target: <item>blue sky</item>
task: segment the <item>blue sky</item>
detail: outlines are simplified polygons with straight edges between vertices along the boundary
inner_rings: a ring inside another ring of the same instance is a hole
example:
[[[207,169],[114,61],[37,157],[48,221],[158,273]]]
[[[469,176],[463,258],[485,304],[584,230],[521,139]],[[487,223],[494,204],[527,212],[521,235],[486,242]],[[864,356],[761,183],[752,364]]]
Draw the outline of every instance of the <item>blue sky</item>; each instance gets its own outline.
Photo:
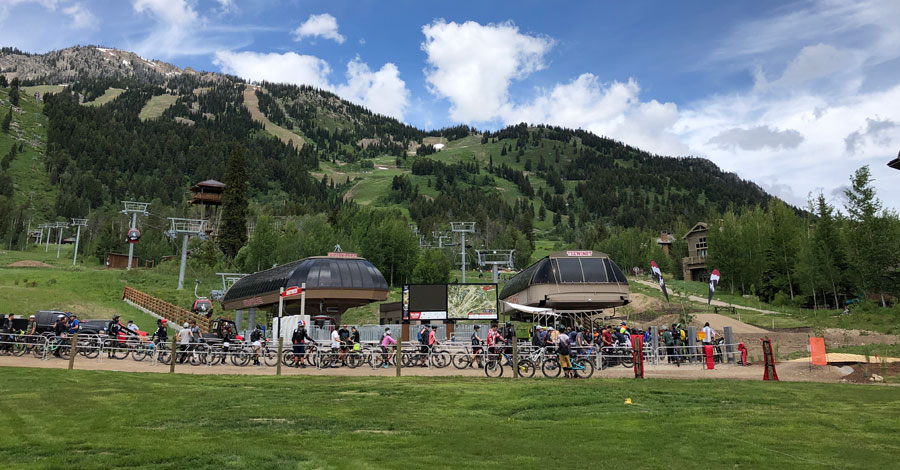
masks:
[[[436,128],[463,122],[487,130],[522,121],[584,128],[664,155],[700,155],[801,206],[809,193],[821,191],[840,206],[840,193],[855,168],[870,163],[881,198],[895,208],[900,200],[900,173],[884,165],[900,148],[900,33],[892,22],[900,16],[900,3],[895,0],[756,2],[669,2],[422,1],[188,0],[0,0],[0,44],[38,52],[85,43],[130,50],[184,67],[232,73],[251,79],[306,83],[329,89],[346,98],[419,127]]]

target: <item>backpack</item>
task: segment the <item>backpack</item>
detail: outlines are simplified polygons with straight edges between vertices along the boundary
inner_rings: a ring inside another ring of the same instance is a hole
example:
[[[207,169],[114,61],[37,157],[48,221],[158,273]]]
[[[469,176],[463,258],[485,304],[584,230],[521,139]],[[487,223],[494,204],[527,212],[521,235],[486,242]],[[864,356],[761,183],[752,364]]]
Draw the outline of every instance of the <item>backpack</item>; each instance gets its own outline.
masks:
[[[681,341],[685,341],[686,337],[686,332],[684,329],[680,329],[680,333],[679,331]]]
[[[251,338],[250,336],[251,341],[259,341],[261,338],[261,331],[259,330],[254,330],[251,334]]]

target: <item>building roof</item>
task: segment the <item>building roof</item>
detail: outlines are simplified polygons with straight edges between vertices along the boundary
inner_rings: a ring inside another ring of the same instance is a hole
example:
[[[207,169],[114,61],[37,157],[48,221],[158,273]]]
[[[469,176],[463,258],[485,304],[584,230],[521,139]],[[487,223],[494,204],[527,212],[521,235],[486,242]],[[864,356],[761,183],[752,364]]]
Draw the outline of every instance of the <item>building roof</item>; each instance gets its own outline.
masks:
[[[619,267],[606,254],[592,251],[569,251],[553,253],[526,268],[507,282],[499,295],[501,299],[505,299],[536,284],[628,284],[626,277]]]
[[[279,292],[280,288],[288,288],[306,283],[306,289],[334,289],[388,290],[388,285],[380,271],[370,262],[362,258],[345,258],[311,257],[289,263],[243,277],[228,289],[222,300],[224,304],[238,299],[256,297]]]
[[[223,183],[212,179],[208,179],[195,184],[189,188],[192,191],[210,190],[219,192],[224,191],[226,185]]]
[[[699,222],[681,238],[685,239],[691,234],[695,232],[707,231],[708,227],[707,223],[703,222]]]
[[[898,153],[898,157],[891,160],[888,164],[889,167],[900,170],[900,153]]]

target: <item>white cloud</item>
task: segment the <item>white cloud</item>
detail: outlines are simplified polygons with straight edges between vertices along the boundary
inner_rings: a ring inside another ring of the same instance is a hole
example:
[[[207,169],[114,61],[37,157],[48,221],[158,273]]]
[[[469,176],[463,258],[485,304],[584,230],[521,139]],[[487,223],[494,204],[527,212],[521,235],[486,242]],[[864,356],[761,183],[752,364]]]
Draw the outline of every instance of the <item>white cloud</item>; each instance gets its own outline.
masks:
[[[426,40],[420,47],[426,54],[429,67],[425,72],[429,90],[437,96],[447,98],[451,103],[450,115],[453,120],[465,122],[482,122],[497,119],[509,105],[508,88],[513,80],[520,80],[532,73],[545,67],[544,55],[552,48],[553,42],[550,38],[522,34],[512,22],[483,25],[470,21],[461,24],[437,20],[421,28]]]
[[[866,118],[866,126],[851,133],[844,139],[846,150],[849,154],[856,154],[864,146],[869,142],[881,147],[888,147],[892,145],[896,133],[895,129],[900,127],[898,123],[888,119],[874,119]]]
[[[566,84],[558,84],[548,91],[541,91],[537,97],[527,104],[506,107],[502,117],[505,123],[510,124],[520,122],[541,123],[588,130],[596,134],[609,136],[631,144],[639,143],[646,150],[663,154],[681,154],[688,149],[670,131],[678,118],[677,106],[673,103],[660,103],[655,100],[643,103],[639,98],[640,87],[632,78],[627,82],[601,83],[596,76],[587,73]]]
[[[266,53],[217,51],[213,62],[225,72],[256,81],[266,81],[309,85],[332,91],[343,98],[368,108],[374,112],[384,114],[402,120],[408,107],[409,99],[409,92],[404,81],[400,79],[398,67],[391,63],[384,64],[379,70],[374,71],[358,57],[347,64],[346,84],[331,84],[328,79],[331,69],[326,61],[314,56],[297,54],[293,52],[283,53]]]
[[[73,28],[79,29],[94,28],[98,26],[98,19],[85,7],[80,3],[75,3],[71,5],[63,8],[63,12],[72,18],[72,24]]]
[[[223,13],[227,13],[233,11],[237,8],[234,0],[216,0],[220,7],[220,11]]]
[[[338,26],[336,18],[330,14],[324,13],[325,14],[312,15],[303,23],[297,28],[293,32],[296,41],[300,41],[306,37],[321,37],[333,40],[339,43],[345,42],[345,37],[338,32]]]
[[[293,52],[281,54],[275,53],[216,51],[214,63],[227,73],[233,74],[254,81],[266,81],[309,85],[322,88],[329,88],[327,77],[331,70],[327,62],[314,56],[297,54]]]
[[[738,147],[744,150],[781,149],[797,148],[804,139],[798,131],[791,129],[781,131],[773,129],[766,125],[762,125],[747,129],[741,128],[733,128],[724,130],[707,142],[715,145],[722,149],[726,149]]]
[[[133,9],[138,13],[150,12],[162,22],[172,25],[186,26],[194,22],[198,19],[198,13],[184,0],[133,0]]]
[[[83,4],[76,2],[70,3],[66,0],[0,0],[0,24],[8,18],[10,10],[16,6],[31,3],[40,5],[49,11],[54,12],[61,6],[63,6],[61,12],[70,17],[72,21],[71,26],[74,29],[91,29],[97,27],[97,19]]]
[[[347,83],[336,87],[335,92],[344,98],[364,106],[377,113],[397,117],[402,120],[409,101],[409,92],[404,81],[399,76],[399,69],[392,63],[387,63],[378,71],[371,71],[368,65],[364,63],[358,57],[347,64]]]

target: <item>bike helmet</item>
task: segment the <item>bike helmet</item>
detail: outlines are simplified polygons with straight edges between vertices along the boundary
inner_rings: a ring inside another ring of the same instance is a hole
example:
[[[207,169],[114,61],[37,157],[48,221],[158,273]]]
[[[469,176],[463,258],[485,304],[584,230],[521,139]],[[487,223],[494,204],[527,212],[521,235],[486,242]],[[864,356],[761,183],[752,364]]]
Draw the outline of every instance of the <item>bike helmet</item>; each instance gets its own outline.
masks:
[[[29,319],[34,319],[36,318],[35,315],[31,315],[30,314]]]
[[[61,319],[66,318],[66,316],[62,314],[61,314],[57,316],[59,317],[57,318]]]
[[[165,325],[166,323],[167,325],[167,319],[164,318],[160,320],[161,324]]]
[[[186,321],[183,325],[183,328],[189,328],[189,325]]]
[[[256,324],[256,329],[260,329],[262,328],[260,324]]]
[[[303,320],[299,320],[298,323],[299,326],[305,326],[305,322]]]
[[[114,315],[112,319],[114,321],[118,321],[120,317],[119,315]]]

